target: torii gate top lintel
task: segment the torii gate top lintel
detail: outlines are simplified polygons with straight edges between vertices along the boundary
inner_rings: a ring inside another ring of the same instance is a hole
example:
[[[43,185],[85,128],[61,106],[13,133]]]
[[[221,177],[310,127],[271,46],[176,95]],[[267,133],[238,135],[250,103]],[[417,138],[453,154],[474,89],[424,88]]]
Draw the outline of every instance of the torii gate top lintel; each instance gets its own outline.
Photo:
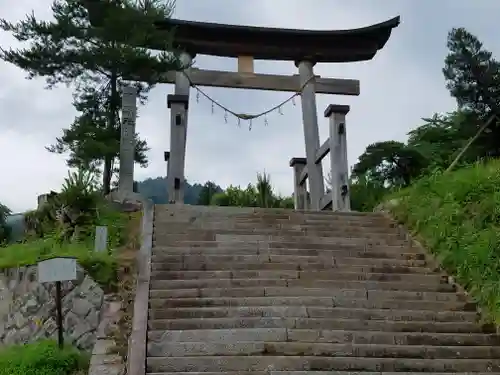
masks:
[[[364,61],[370,60],[384,47],[390,36],[393,29],[399,25],[401,17],[397,16],[384,22],[356,29],[336,30],[306,30],[277,28],[224,24],[173,19],[167,19],[155,22],[155,27],[160,31],[174,31],[173,40],[174,46],[193,54],[200,54],[224,57],[235,57],[248,56],[255,59],[268,60],[303,61],[308,60],[314,63],[324,62],[329,63]],[[117,11],[116,7],[102,0],[79,0],[89,12],[91,22],[94,27],[100,27],[104,21],[103,16],[109,12]],[[165,48],[162,38],[157,35],[154,40],[144,41],[143,47],[162,50]]]
[[[309,59],[314,62],[338,63],[371,60],[379,50],[383,48],[390,36],[393,28],[397,27],[401,21],[399,16],[381,23],[357,29],[343,30],[308,30],[273,28],[235,25],[168,19],[156,22],[155,25],[158,30],[174,31],[174,40],[176,45],[195,53],[225,57],[251,56],[256,59],[267,60],[285,60],[298,61]]]

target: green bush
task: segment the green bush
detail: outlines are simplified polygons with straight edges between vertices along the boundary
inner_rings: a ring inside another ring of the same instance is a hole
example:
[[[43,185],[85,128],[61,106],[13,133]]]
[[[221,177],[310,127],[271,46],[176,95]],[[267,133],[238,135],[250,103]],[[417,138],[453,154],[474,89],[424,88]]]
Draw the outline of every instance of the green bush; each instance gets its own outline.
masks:
[[[396,197],[400,199],[399,205],[393,209],[396,217],[416,232],[429,250],[433,252],[446,270],[457,277],[457,281],[466,288],[482,308],[486,320],[500,324],[500,161],[495,161],[484,164],[476,164],[449,174],[435,173],[418,181],[410,187],[399,192]]]
[[[356,181],[350,181],[350,192],[351,208],[353,211],[366,212],[372,212],[376,206],[384,200],[384,198],[395,188],[386,187],[380,182],[376,180],[370,180],[364,175],[357,177]]]
[[[67,347],[60,351],[55,341],[41,341],[32,344],[9,346],[0,350],[0,375],[68,375],[75,374],[80,371],[82,372],[87,371],[89,357],[81,353],[76,349]]]
[[[276,208],[285,208],[292,209],[294,206],[293,197],[282,196],[274,191],[271,182],[270,175],[264,172],[264,173],[257,173],[257,181],[255,185],[249,183],[245,189],[238,186],[228,186],[225,191],[216,193],[211,196],[210,204],[218,206],[247,207]]]
[[[7,217],[12,213],[10,209],[4,205],[3,206],[0,202],[0,245],[8,241],[11,233],[10,227],[7,224]]]

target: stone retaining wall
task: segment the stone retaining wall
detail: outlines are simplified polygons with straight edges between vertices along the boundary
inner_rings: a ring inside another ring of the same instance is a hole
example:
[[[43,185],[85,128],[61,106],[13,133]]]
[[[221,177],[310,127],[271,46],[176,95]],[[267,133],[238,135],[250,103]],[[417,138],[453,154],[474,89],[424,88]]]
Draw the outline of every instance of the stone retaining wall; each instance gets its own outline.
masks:
[[[55,285],[37,283],[37,266],[30,266],[13,269],[8,269],[0,272],[0,342],[4,344],[15,344],[31,342],[46,338],[57,338],[57,333],[55,303]],[[62,283],[63,309],[63,317],[66,342],[83,350],[91,351],[96,340],[97,331],[101,317],[101,311],[105,302],[104,294],[100,286],[79,268],[77,280]]]

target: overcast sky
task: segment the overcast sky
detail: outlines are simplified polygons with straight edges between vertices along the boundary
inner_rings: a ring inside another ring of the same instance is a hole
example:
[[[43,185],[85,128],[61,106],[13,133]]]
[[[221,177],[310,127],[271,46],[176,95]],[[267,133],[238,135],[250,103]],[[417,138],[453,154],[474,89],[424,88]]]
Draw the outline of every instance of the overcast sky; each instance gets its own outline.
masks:
[[[500,6],[499,0],[382,0],[378,1],[358,0],[343,1],[339,0],[253,0],[248,2],[233,0],[177,0],[176,18],[234,24],[305,29],[341,29],[362,27],[400,15],[402,23],[393,33],[385,48],[372,61],[352,64],[318,64],[314,71],[321,76],[358,79],[362,82],[360,97],[318,96],[319,127],[322,141],[328,137],[327,120],[321,115],[328,104],[350,104],[352,109],[347,118],[349,161],[351,166],[369,143],[385,140],[405,140],[407,132],[421,123],[420,119],[436,113],[454,110],[455,104],[445,88],[441,70],[446,52],[446,35],[452,27],[465,27],[480,38],[487,48],[500,55],[498,17]],[[67,172],[64,156],[50,154],[45,149],[73,120],[75,113],[71,104],[71,88],[61,87],[50,91],[44,90],[44,80],[28,81],[23,71],[0,61],[0,201],[16,212],[35,207],[37,195],[59,188]],[[264,126],[264,120],[254,121],[251,132],[244,123],[238,128],[236,119],[230,117],[225,124],[223,112],[216,109],[213,115],[209,101],[201,98],[198,104],[192,94],[189,118],[186,171],[189,182],[213,180],[222,186],[247,184],[254,181],[257,173],[264,170],[270,174],[275,187],[281,194],[290,194],[292,190],[292,172],[288,165],[290,157],[305,156],[300,107],[289,104],[283,108],[283,116],[276,112],[268,116],[268,126]],[[169,115],[166,104],[166,96],[174,91],[171,85],[159,85],[151,92],[148,104],[140,110],[137,128],[141,136],[146,138],[151,148],[149,168],[136,168],[136,179],[164,176],[166,169],[162,153],[169,148]],[[237,113],[258,113],[272,107],[290,95],[285,93],[214,88],[206,88],[208,94]],[[0,0],[0,16],[15,21],[33,10],[38,18],[50,18],[50,0],[17,0],[14,7],[11,0]],[[196,59],[197,68],[236,70],[236,60],[199,55]],[[263,73],[297,74],[293,62],[257,62],[255,71]],[[0,33],[0,45],[4,48],[15,44],[7,33]]]

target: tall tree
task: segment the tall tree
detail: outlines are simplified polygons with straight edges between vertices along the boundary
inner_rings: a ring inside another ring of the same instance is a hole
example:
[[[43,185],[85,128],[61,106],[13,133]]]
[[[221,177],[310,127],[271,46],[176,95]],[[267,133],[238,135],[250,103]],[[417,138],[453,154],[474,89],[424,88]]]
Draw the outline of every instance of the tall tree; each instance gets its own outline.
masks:
[[[207,181],[203,186],[201,190],[199,195],[197,204],[200,205],[205,205],[207,206],[211,204],[214,195],[222,192],[222,189],[212,181]]]
[[[395,186],[408,186],[413,178],[421,174],[422,170],[428,165],[428,160],[416,149],[408,146],[403,143],[395,141],[386,141],[372,144],[368,146],[363,154],[359,158],[358,162],[354,165],[352,173],[354,178],[364,176],[364,178],[373,179],[384,185]]]
[[[449,32],[447,44],[449,52],[445,59],[445,64],[443,71],[446,81],[446,85],[451,94],[455,98],[460,109],[475,116],[468,121],[468,126],[472,129],[472,133],[477,132],[491,115],[500,115],[500,62],[493,58],[491,52],[485,49],[479,39],[463,28],[455,28]],[[480,147],[478,156],[500,156],[500,145],[498,141],[500,134],[500,128],[494,123],[489,129],[493,134],[486,132],[479,137],[476,142]]]
[[[57,152],[66,149],[70,151],[69,163],[73,163],[75,156],[85,155],[88,162],[98,166],[103,159],[103,185],[105,193],[109,192],[114,160],[120,150],[116,148],[120,126],[118,112],[120,104],[120,85],[126,80],[139,73],[145,82],[136,84],[144,102],[145,95],[155,82],[158,72],[183,69],[177,53],[166,53],[171,49],[164,34],[160,35],[154,27],[154,21],[169,17],[173,9],[173,2],[162,0],[102,0],[98,3],[103,5],[98,13],[100,27],[91,27],[89,11],[82,0],[54,0],[52,5],[53,21],[38,20],[32,12],[23,20],[13,24],[5,19],[0,20],[0,28],[11,33],[19,42],[28,42],[28,48],[0,50],[0,58],[19,67],[28,73],[28,78],[45,77],[49,88],[61,83],[70,84],[75,87],[77,96],[82,99],[91,91],[101,94],[94,97],[104,109],[106,120],[105,131],[95,132],[102,138],[95,142],[75,142],[65,133],[51,150]],[[70,135],[89,134],[88,128],[92,123],[84,113],[85,120],[75,122],[69,130]],[[165,45],[165,51],[155,53],[143,47],[136,47],[146,45],[146,41],[154,41],[156,45]],[[97,142],[102,144],[97,148],[102,152],[91,157]],[[111,137],[114,147],[103,146]],[[84,98],[78,104],[89,103]],[[94,126],[102,128],[102,121]],[[74,130],[80,127],[88,130]],[[146,146],[138,142],[139,147]],[[86,147],[90,149],[80,150]]]

